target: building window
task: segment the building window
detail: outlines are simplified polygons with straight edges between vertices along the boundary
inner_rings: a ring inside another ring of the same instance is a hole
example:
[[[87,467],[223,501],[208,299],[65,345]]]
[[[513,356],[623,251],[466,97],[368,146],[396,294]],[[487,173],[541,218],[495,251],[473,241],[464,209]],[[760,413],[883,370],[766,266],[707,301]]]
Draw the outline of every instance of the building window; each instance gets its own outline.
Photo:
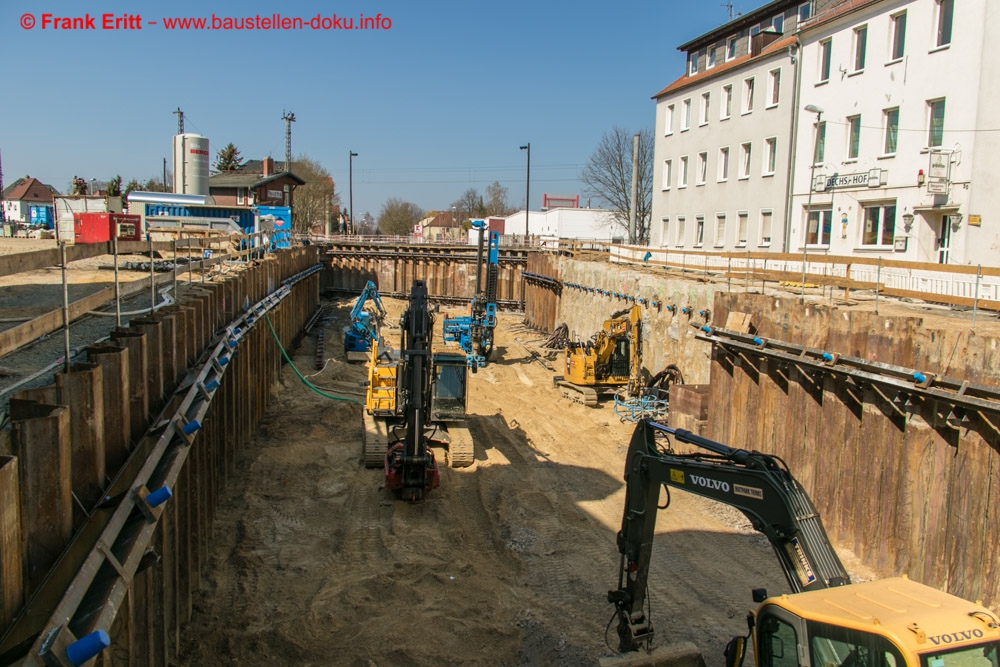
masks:
[[[715,46],[711,46],[708,51],[708,56],[707,65],[706,69],[710,69],[716,66],[716,52],[717,50]]]
[[[720,113],[721,119],[727,119],[731,116],[732,110],[732,99],[733,95],[732,88],[732,84],[728,84],[723,87],[722,101]]]
[[[780,34],[784,33],[783,32],[784,15],[778,15],[773,18],[772,22],[771,27]]]
[[[718,181],[723,182],[728,180],[729,168],[729,147],[723,147],[719,149],[718,168]]]
[[[237,205],[245,205],[245,192],[244,188],[237,188]]]
[[[820,55],[819,62],[820,66],[819,77],[819,83],[823,83],[828,82],[830,78],[832,57],[832,39],[827,39],[819,42]]]
[[[761,210],[760,215],[760,246],[768,246],[771,244],[772,210]]]
[[[777,141],[776,137],[765,139],[764,176],[770,176],[774,174],[776,169]]]
[[[720,247],[725,245],[726,225],[726,213],[716,213],[716,222],[714,244],[715,247]]]
[[[853,37],[854,45],[854,72],[858,72],[863,71],[865,67],[866,55],[867,31],[867,24],[854,29]]]
[[[857,159],[859,155],[859,151],[861,124],[861,119],[860,115],[847,117],[848,135],[848,149],[847,158],[851,160]]]
[[[760,25],[756,25],[750,28],[750,36],[751,38],[759,34],[761,31]]]
[[[673,132],[675,106],[672,104],[666,106],[665,111],[664,125],[665,129],[664,135],[669,137]]]
[[[660,243],[662,247],[668,245],[669,217],[661,217],[660,236]]]
[[[706,183],[707,175],[707,152],[702,152],[698,154],[697,185],[703,185]]]
[[[951,44],[953,21],[954,0],[936,0],[937,8],[936,47],[942,47]]]
[[[744,80],[743,94],[742,111],[745,114],[752,112],[753,108],[754,84],[754,79],[752,77]]]
[[[685,241],[685,226],[686,218],[683,216],[677,216],[676,235],[676,246],[683,246]]]
[[[698,65],[699,55],[697,52],[689,53],[689,75],[694,75],[698,73]]]
[[[806,2],[798,6],[798,20],[800,23],[808,20],[811,16],[811,2]]]
[[[683,188],[687,186],[688,170],[688,156],[684,156],[680,158],[680,167],[678,177],[678,187]]]
[[[664,160],[663,165],[661,188],[665,191],[669,190],[672,178],[672,160]]]
[[[738,228],[737,233],[738,237],[737,244],[739,246],[746,246],[748,237],[748,211],[738,211]]]
[[[703,215],[696,215],[696,225],[694,247],[701,247],[704,243],[704,229],[705,223]]]
[[[701,107],[701,119],[700,124],[703,125],[707,124],[709,120],[710,106],[710,93],[706,92],[701,95],[702,102]]]
[[[892,246],[895,229],[895,221],[896,205],[892,204],[864,206],[864,224],[862,240],[862,246]]]
[[[928,147],[940,147],[943,143],[943,133],[945,109],[945,99],[927,101],[928,113]]]
[[[732,60],[736,58],[737,38],[735,37],[731,37],[727,39],[726,52],[726,58],[725,58],[727,62]]]
[[[829,245],[831,236],[832,226],[832,208],[826,209],[811,210],[808,214],[808,219],[806,241],[807,245]]]
[[[904,53],[906,22],[906,13],[905,11],[891,17],[890,61],[894,62],[903,58]]]
[[[895,155],[897,148],[897,144],[899,120],[899,107],[883,110],[884,120],[884,149],[883,153],[886,155]]]
[[[690,128],[691,118],[691,99],[690,98],[683,100],[683,114],[681,122],[681,131],[686,131]]]
[[[744,179],[749,178],[750,174],[751,148],[751,143],[748,142],[741,145],[740,179]]]
[[[769,85],[768,99],[769,101],[767,107],[770,108],[777,106],[779,101],[780,91],[780,68],[769,72],[768,87]]]
[[[825,160],[825,146],[826,124],[825,122],[820,122],[815,125],[815,139],[813,165],[820,165]]]

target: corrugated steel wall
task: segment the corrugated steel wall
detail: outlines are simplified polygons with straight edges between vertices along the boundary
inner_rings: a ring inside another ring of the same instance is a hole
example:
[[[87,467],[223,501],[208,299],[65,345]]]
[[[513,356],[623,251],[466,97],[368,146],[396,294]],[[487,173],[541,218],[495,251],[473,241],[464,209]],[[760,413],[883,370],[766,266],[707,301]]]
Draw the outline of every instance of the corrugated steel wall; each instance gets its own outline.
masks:
[[[813,498],[833,542],[850,547],[861,560],[885,574],[902,573],[965,598],[996,606],[1000,599],[1000,509],[994,499],[1000,487],[1000,432],[990,418],[975,414],[967,425],[955,429],[944,420],[950,409],[929,401],[906,411],[871,388],[850,392],[846,384],[828,375],[817,386],[793,367],[782,371],[769,361],[735,358],[715,348],[712,358],[708,436],[737,448],[756,449],[782,457]],[[915,317],[893,317],[799,304],[793,299],[718,293],[715,302],[714,323],[725,323],[728,311],[748,312],[762,337],[1000,387],[1000,339],[970,334],[965,326],[936,325]]]

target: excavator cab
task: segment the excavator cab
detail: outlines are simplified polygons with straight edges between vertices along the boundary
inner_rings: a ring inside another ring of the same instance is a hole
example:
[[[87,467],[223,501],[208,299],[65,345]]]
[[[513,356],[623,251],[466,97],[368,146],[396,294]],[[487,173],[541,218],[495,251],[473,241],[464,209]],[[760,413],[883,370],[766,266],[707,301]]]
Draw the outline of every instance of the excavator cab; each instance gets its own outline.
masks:
[[[466,419],[467,399],[467,375],[468,367],[466,355],[457,353],[438,353],[433,356],[433,381],[431,412],[432,422],[462,421]]]

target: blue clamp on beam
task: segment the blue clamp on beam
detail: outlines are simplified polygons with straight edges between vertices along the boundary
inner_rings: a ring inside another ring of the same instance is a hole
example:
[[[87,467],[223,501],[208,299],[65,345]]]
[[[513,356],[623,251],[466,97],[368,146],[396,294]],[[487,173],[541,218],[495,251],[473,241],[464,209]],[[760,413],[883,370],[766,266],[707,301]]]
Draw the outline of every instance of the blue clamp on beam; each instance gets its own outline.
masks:
[[[706,325],[701,327],[700,330],[708,334],[712,334],[712,330],[711,327]]]
[[[220,383],[216,379],[212,379],[205,383],[204,386],[207,391],[213,391],[219,387]]]
[[[827,352],[823,352],[825,353],[822,353],[821,357],[824,361],[829,362],[833,360],[833,355]]]
[[[229,363],[230,359],[228,356],[222,356],[217,359],[219,366],[224,366]]]
[[[754,344],[758,346],[762,346],[766,343],[765,342],[762,338],[758,337],[754,337],[753,340]]]
[[[181,430],[185,436],[190,436],[192,435],[201,428],[201,424],[198,420],[194,420],[182,425]]]
[[[685,314],[690,314],[691,312],[691,308],[686,306],[684,307],[682,307],[681,312]]]
[[[82,665],[94,658],[111,645],[110,639],[108,634],[102,628],[87,635],[66,647],[66,658],[74,665]]]
[[[164,485],[163,487],[149,493],[146,497],[146,502],[152,507],[156,507],[162,504],[172,497],[173,493],[169,486]]]

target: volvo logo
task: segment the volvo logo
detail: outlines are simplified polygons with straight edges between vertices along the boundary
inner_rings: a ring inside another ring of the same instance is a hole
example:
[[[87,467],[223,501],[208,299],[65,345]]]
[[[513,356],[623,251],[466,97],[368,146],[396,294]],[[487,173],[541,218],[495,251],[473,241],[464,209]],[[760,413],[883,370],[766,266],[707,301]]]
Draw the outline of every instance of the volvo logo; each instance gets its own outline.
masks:
[[[689,478],[694,485],[709,489],[720,490],[726,492],[730,492],[730,485],[726,482],[701,476],[689,475]]]

